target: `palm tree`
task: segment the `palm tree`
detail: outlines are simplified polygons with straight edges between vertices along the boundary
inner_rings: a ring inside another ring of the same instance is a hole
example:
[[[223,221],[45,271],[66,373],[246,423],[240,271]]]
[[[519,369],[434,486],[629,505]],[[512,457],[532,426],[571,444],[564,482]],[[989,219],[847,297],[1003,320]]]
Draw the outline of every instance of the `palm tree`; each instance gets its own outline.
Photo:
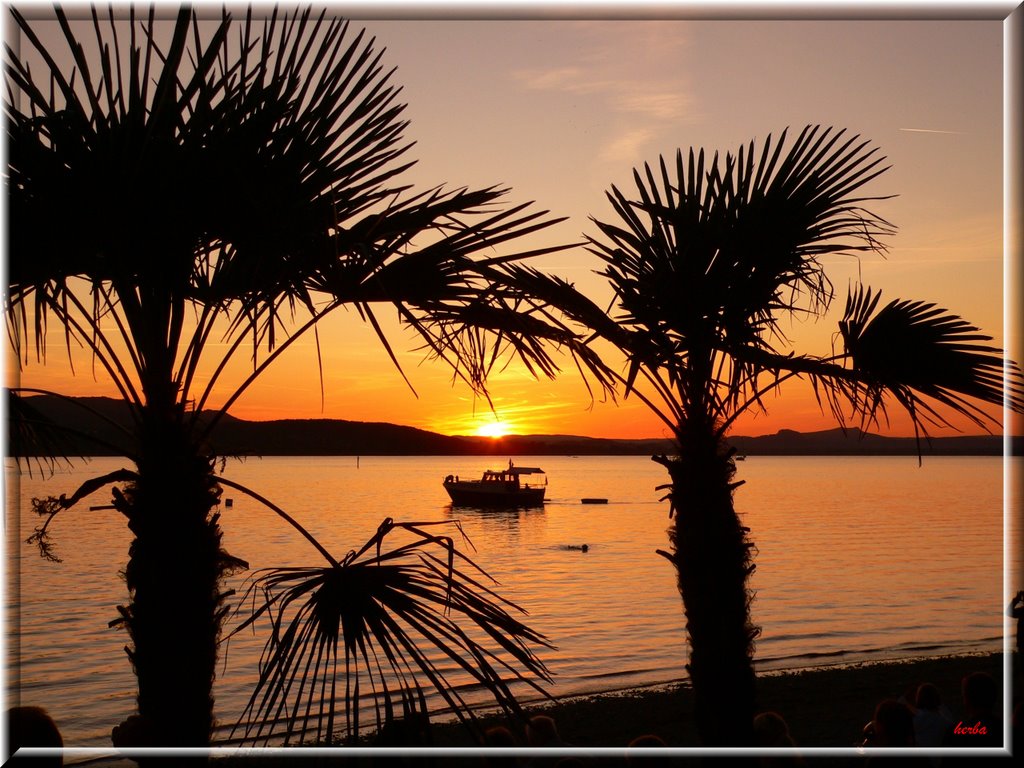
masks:
[[[807,126],[787,149],[785,132],[775,144],[770,136],[758,154],[753,143],[724,159],[698,152],[634,172],[638,198],[632,199],[613,186],[608,196],[619,221],[594,221],[601,235],[588,238],[590,251],[602,260],[617,312],[602,310],[567,284],[524,267],[517,268],[530,290],[590,329],[594,343],[607,342],[627,354],[627,371],[617,377],[625,393],[639,397],[671,431],[679,455],[652,457],[669,472],[670,551],[661,553],[675,565],[686,618],[698,732],[706,745],[749,745],[755,704],[754,641],[760,630],[751,623],[748,578],[753,569],[753,544],[734,510],[734,450],[726,443],[730,428],[742,413],[765,408],[764,398],[795,376],[811,381],[819,401],[845,426],[847,409],[865,426],[878,425],[892,400],[907,410],[920,440],[929,426],[949,424],[947,414],[960,414],[981,427],[991,420],[977,403],[1002,405],[1006,378],[1008,406],[1024,411],[1021,372],[997,348],[978,343],[991,340],[961,318],[931,304],[894,300],[879,309],[880,293],[852,287],[839,328],[842,349],[825,356],[791,353],[779,320],[793,315],[822,316],[834,296],[821,257],[885,251],[882,240],[895,229],[864,206],[882,198],[861,196],[861,188],[884,171],[883,160],[868,142],[840,131]]]
[[[35,28],[15,8],[11,13],[30,54],[43,62],[43,75],[7,49],[5,100],[9,215],[8,334],[21,361],[44,356],[47,326],[55,320],[69,348],[83,346],[130,406],[132,421],[128,455],[135,467],[94,479],[70,495],[39,502],[46,519],[34,538],[48,555],[47,526],[53,515],[107,486],[133,534],[125,576],[131,602],[120,610],[139,687],[135,741],[143,745],[198,746],[208,744],[213,723],[212,683],[226,605],[222,577],[245,565],[223,551],[217,503],[226,479],[216,477],[211,434],[219,418],[280,355],[337,307],[353,306],[375,330],[389,356],[398,363],[372,307],[391,306],[433,354],[451,362],[460,378],[481,392],[488,368],[507,355],[519,356],[540,375],[556,371],[541,338],[571,343],[572,335],[511,287],[508,264],[532,253],[496,254],[503,245],[555,223],[526,205],[502,207],[503,188],[412,193],[397,180],[406,169],[403,108],[372,40],[349,34],[347,22],[312,17],[309,11],[234,25],[229,15],[201,24],[194,12],[183,8],[170,28],[129,11],[128,22],[92,11],[93,51],[58,7],[55,16],[74,61],[74,72],[65,72]],[[249,349],[252,369],[241,381],[229,381],[230,363]],[[512,644],[534,637],[510,624],[494,624],[496,634],[509,629]],[[343,565],[319,547],[333,567]],[[285,515],[315,545],[316,539]]]

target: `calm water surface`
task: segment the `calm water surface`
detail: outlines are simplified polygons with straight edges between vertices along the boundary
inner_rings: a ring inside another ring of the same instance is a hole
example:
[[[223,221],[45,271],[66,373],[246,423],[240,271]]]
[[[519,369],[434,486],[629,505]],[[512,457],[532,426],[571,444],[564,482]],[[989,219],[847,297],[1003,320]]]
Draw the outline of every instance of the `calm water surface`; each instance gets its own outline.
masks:
[[[756,649],[760,670],[1000,647],[1003,623],[1003,461],[987,457],[932,457],[921,468],[914,457],[753,457],[737,465],[744,484],[736,493],[737,507],[758,548],[753,620],[764,628]],[[448,472],[471,478],[502,460],[471,457],[361,457],[299,458],[256,458],[227,464],[224,475],[265,495],[295,516],[339,558],[368,539],[383,519],[460,521],[476,549],[474,559],[501,583],[499,592],[530,611],[527,621],[558,647],[541,655],[555,677],[552,695],[578,694],[673,680],[685,676],[686,648],[672,567],[653,550],[666,547],[667,507],[654,487],[667,481],[664,469],[644,457],[521,457],[516,463],[543,467],[549,478],[548,502],[543,509],[495,512],[452,509],[440,482]],[[127,597],[119,573],[126,563],[129,534],[118,512],[88,510],[109,500],[103,492],[60,516],[51,527],[62,564],[44,562],[24,540],[34,525],[28,502],[34,496],[70,493],[82,480],[123,466],[121,459],[97,459],[43,481],[8,469],[7,567],[8,701],[45,706],[55,716],[69,746],[109,746],[109,729],[134,711],[134,680],[124,653],[127,635],[106,625]],[[222,509],[226,549],[252,566],[321,565],[321,556],[278,517],[237,492],[227,491],[233,507]],[[216,683],[217,716],[232,724],[248,700],[264,633],[233,638]],[[581,497],[606,497],[608,505],[581,505]],[[587,543],[588,553],[566,548]]]

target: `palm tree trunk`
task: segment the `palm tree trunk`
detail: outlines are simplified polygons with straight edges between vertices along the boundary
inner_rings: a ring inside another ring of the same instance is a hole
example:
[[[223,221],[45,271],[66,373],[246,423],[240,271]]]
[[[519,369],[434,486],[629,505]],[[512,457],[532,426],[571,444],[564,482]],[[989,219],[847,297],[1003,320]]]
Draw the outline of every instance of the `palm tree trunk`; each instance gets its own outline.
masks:
[[[208,746],[214,722],[212,693],[223,600],[219,585],[225,566],[218,515],[212,513],[220,494],[213,472],[213,462],[193,445],[184,428],[180,407],[172,401],[159,403],[150,398],[144,412],[138,464],[139,480],[120,497],[117,505],[127,515],[133,536],[125,576],[132,602],[124,612],[133,647],[127,649],[138,679],[138,709],[140,720],[134,738],[139,744],[165,747]]]
[[[690,661],[687,667],[694,692],[696,725],[702,744],[709,746],[744,746],[752,743],[752,723],[755,712],[755,676],[753,668],[753,640],[760,631],[750,623],[748,577],[753,570],[752,543],[734,511],[733,500],[735,465],[728,451],[712,430],[698,429],[679,434],[680,454],[678,458],[654,457],[668,468],[671,479],[671,503],[675,521],[668,531],[672,548],[670,558],[676,567],[690,645]]]

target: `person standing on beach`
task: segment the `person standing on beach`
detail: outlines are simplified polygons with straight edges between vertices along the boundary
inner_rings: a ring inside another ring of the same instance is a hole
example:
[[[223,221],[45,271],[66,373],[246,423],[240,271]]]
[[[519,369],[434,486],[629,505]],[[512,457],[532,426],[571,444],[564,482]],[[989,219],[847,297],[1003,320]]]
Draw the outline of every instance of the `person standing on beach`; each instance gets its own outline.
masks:
[[[1016,633],[1016,648],[1018,653],[1021,653],[1024,648],[1024,590],[1018,592],[1008,605],[1007,611],[1007,615],[1017,620]]]

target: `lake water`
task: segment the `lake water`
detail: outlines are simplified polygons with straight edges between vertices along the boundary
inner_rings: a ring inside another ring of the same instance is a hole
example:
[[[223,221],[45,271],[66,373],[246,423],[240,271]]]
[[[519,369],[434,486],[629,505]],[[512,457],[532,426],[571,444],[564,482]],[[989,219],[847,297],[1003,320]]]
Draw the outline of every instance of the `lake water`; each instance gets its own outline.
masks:
[[[752,457],[738,465],[737,508],[757,547],[753,618],[764,630],[756,645],[759,670],[1000,648],[1003,629],[1003,475],[1021,467],[992,457],[931,457],[919,468],[916,457]],[[273,458],[228,462],[224,475],[257,491],[294,515],[339,558],[368,539],[385,516],[401,520],[459,520],[476,549],[473,559],[501,583],[500,593],[530,611],[526,621],[558,647],[541,655],[555,677],[552,695],[581,694],[671,681],[685,677],[686,647],[680,603],[671,566],[654,551],[666,547],[667,507],[654,487],[667,481],[665,470],[645,457],[519,457],[516,464],[542,467],[549,477],[548,502],[541,510],[496,511],[452,510],[440,481],[449,473],[472,478],[503,460],[472,457],[361,457]],[[8,703],[43,705],[55,716],[68,746],[109,746],[109,729],[134,711],[134,679],[123,650],[127,635],[106,625],[127,597],[119,572],[125,566],[130,536],[119,513],[87,509],[109,501],[104,493],[57,517],[51,529],[62,564],[46,563],[25,540],[34,525],[28,502],[34,496],[71,493],[82,480],[123,466],[123,459],[95,459],[46,480],[20,475],[8,464],[7,583]],[[221,509],[226,549],[253,567],[323,564],[321,556],[277,516],[237,492],[227,491],[233,507]],[[234,723],[249,696],[265,634],[233,638],[216,685],[217,714],[222,723]],[[581,505],[582,497],[607,497],[608,505]],[[566,549],[587,543],[589,552]]]

